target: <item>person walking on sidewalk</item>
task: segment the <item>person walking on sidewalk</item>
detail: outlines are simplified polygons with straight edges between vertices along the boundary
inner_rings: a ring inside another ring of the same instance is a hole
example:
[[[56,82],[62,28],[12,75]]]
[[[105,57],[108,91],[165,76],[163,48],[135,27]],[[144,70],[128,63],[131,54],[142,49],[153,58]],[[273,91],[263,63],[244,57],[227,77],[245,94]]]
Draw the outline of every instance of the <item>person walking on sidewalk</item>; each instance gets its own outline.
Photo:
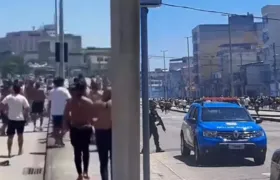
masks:
[[[54,89],[51,90],[48,97],[49,102],[48,105],[48,109],[49,115],[52,119],[53,123],[53,135],[55,139],[55,146],[61,147],[64,146],[63,139],[63,134],[64,136],[63,129],[63,115],[66,103],[72,98],[68,89],[64,87],[64,79],[60,77],[54,79]]]
[[[1,109],[6,107],[5,106],[9,107],[8,108],[8,127],[7,131],[8,139],[7,143],[8,149],[8,157],[11,157],[11,152],[13,141],[13,137],[14,139],[15,132],[17,132],[18,138],[18,144],[19,148],[18,155],[21,155],[23,152],[23,135],[25,124],[25,115],[28,114],[29,107],[30,107],[28,102],[26,98],[22,95],[20,94],[21,90],[21,88],[19,84],[14,84],[13,87],[13,93],[8,95],[2,100],[1,105]]]
[[[94,104],[94,108],[93,112],[96,113],[97,121],[94,122],[96,141],[97,148],[100,162],[100,171],[102,180],[107,180],[109,179],[108,170],[108,155],[110,155],[111,167],[111,178],[112,176],[112,129],[111,108],[112,104],[111,95],[111,90],[112,89],[108,88],[106,90],[105,88],[102,96],[102,100],[96,101]]]
[[[44,105],[46,96],[45,95],[44,89],[40,88],[41,84],[40,82],[36,82],[33,96],[33,102],[31,108],[31,117],[34,124],[34,128],[33,130],[35,133],[36,127],[36,122],[39,116],[40,120],[40,131],[44,130],[43,129],[42,127],[43,123],[43,119]]]
[[[85,93],[87,86],[86,82],[82,79],[79,79],[74,85],[72,89],[72,94],[73,94],[72,98],[66,105],[64,113],[64,129],[66,130],[70,128],[70,138],[74,151],[74,160],[78,175],[78,180],[82,180],[84,178],[89,179],[88,171],[90,154],[89,151],[90,140],[92,133],[93,114],[92,111],[93,103],[90,99],[85,96]],[[82,161],[83,163],[83,169],[82,166]]]
[[[4,136],[5,134],[6,136],[6,131],[8,124],[8,122],[7,109],[5,108],[1,110],[0,114],[2,121],[2,125],[0,129],[0,135]],[[8,82],[7,80],[2,83],[4,84],[1,90],[1,101],[7,96],[11,93],[11,86]]]

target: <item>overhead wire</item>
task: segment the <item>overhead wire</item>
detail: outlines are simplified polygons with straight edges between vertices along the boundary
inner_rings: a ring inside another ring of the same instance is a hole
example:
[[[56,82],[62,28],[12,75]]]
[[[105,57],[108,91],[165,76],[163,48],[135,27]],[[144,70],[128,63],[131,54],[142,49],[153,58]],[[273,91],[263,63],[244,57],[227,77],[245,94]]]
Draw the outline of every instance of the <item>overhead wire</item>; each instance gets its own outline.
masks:
[[[219,14],[223,15],[232,16],[237,15],[242,16],[241,14],[237,14],[228,12],[218,11],[214,10],[210,10],[198,8],[196,8],[188,6],[179,5],[167,3],[162,3],[162,5],[175,8],[188,9],[190,10],[203,12],[210,13]],[[265,17],[253,16],[255,19],[260,19],[265,20],[263,19],[269,20],[273,20],[280,21],[280,19],[276,18]],[[244,14],[243,15],[244,17]]]

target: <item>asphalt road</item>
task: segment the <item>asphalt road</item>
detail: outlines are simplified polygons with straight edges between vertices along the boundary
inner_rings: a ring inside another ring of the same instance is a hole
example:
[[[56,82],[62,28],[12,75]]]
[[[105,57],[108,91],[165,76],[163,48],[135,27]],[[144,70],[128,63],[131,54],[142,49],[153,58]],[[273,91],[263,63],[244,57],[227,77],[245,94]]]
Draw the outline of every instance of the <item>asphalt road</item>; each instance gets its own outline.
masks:
[[[188,158],[182,158],[180,155],[180,138],[179,134],[184,113],[172,112],[172,111],[167,114],[162,113],[158,110],[159,114],[162,118],[165,124],[167,131],[163,132],[159,126],[160,141],[161,147],[167,152],[161,153],[154,153],[155,149],[152,137],[150,141],[151,155],[163,164],[174,173],[178,180],[202,180],[206,179],[217,180],[265,180],[269,179],[270,165],[272,155],[275,150],[280,147],[280,132],[280,123],[274,122],[264,121],[261,125],[265,130],[267,134],[268,138],[268,145],[267,158],[265,164],[261,166],[256,166],[252,159],[239,160],[233,159],[228,159],[228,161],[222,164],[218,164],[214,163],[207,166],[199,167],[195,166],[193,155]]]

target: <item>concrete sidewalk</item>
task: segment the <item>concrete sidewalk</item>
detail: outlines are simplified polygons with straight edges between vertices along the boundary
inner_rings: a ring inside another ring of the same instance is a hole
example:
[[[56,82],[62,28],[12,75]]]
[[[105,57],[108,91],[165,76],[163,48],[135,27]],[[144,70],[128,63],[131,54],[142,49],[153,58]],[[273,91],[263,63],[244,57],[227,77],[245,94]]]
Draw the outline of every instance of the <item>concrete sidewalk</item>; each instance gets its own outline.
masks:
[[[61,148],[53,148],[54,143],[54,139],[50,137],[48,139],[48,145],[46,163],[46,169],[45,180],[58,180],[75,179],[77,178],[77,174],[74,162],[74,158],[73,149],[71,143],[70,144],[69,134],[67,133],[64,139],[65,147]],[[99,161],[95,146],[91,146],[90,149],[90,158],[89,175],[92,179],[97,180],[101,180],[100,176],[99,175]]]
[[[73,151],[68,134],[64,138],[65,147],[64,148],[48,148],[47,152],[45,180],[56,180],[77,179],[77,174],[76,169],[74,163],[74,158]],[[151,154],[150,159],[150,166],[151,180],[182,180],[174,172],[159,159],[163,154],[162,155],[158,154]],[[91,145],[90,150],[90,156],[89,175],[91,179],[96,180],[101,180],[99,169],[99,161],[98,154],[96,151],[96,146]],[[54,144],[54,140],[51,138],[49,138],[49,144],[48,142],[49,147],[50,147]],[[143,166],[142,161],[142,155],[140,155],[141,160],[141,166],[140,164],[141,170]],[[142,170],[140,176],[142,180]],[[140,150],[139,153],[140,154]]]
[[[25,127],[24,142],[23,151],[23,155],[19,156],[17,154],[18,151],[17,136],[15,136],[13,144],[12,153],[12,158],[7,158],[7,136],[0,136],[0,163],[7,160],[11,161],[9,166],[1,166],[0,169],[1,179],[14,180],[42,180],[44,171],[45,159],[46,143],[47,129],[48,119],[44,119],[44,131],[33,132],[33,123],[29,123],[29,125]],[[27,169],[29,168],[35,168],[33,169]]]

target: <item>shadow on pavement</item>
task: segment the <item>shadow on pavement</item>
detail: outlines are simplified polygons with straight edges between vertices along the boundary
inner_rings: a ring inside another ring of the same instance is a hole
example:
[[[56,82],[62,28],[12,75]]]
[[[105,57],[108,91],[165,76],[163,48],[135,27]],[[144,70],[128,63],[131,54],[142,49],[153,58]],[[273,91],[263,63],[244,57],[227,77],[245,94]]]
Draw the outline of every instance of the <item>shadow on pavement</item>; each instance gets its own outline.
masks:
[[[174,156],[174,158],[184,163],[189,166],[196,167],[233,167],[252,166],[258,166],[252,161],[244,158],[233,156],[224,158],[218,157],[215,159],[211,158],[206,162],[202,165],[198,165],[196,164],[194,155],[191,155],[187,157],[184,157],[180,155],[176,155],[178,156]]]
[[[47,142],[47,140],[45,139],[43,140],[38,140],[40,144],[46,144]]]
[[[7,155],[0,155],[0,158],[10,158],[15,157],[15,155],[11,155],[10,157]]]
[[[0,166],[10,166],[10,161],[8,160],[6,161],[4,161],[0,162]]]
[[[42,130],[44,131],[24,131],[24,133],[38,133],[47,132],[47,130]]]
[[[46,155],[46,152],[30,152],[31,155]]]
[[[47,149],[58,149],[63,148],[63,147],[55,145],[49,145],[48,144]]]

